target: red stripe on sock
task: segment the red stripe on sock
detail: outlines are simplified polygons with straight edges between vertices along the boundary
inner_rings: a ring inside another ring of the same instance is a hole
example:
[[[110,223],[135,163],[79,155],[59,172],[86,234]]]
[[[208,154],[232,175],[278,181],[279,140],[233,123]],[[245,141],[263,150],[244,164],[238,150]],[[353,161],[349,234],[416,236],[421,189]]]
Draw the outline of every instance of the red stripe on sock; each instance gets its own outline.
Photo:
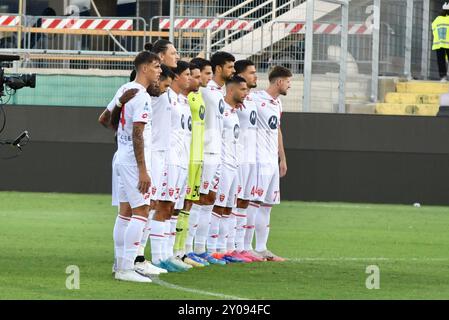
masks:
[[[132,219],[130,218],[119,215],[118,216],[118,217],[126,221],[130,221]]]
[[[240,214],[232,212],[232,215],[239,217],[246,217],[248,216],[244,214]]]
[[[260,206],[260,205],[250,202],[249,205],[254,207],[259,208]]]
[[[164,238],[166,236],[163,235],[151,234],[148,236],[152,237],[150,236],[160,237]]]
[[[147,222],[147,219],[144,218],[139,216],[132,216],[131,219],[135,219],[145,222]]]

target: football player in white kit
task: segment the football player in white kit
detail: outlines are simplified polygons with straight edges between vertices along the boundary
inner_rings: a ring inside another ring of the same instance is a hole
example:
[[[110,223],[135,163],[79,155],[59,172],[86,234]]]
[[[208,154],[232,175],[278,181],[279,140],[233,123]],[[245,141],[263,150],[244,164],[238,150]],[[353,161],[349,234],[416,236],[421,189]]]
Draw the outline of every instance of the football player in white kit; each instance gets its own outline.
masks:
[[[118,216],[117,220],[130,219],[123,234],[123,252],[121,256],[117,255],[118,267],[114,277],[119,280],[139,282],[152,282],[149,278],[137,273],[135,267],[135,260],[142,235],[148,216],[150,201],[150,192],[151,180],[150,176],[151,150],[151,99],[146,89],[153,83],[157,81],[161,72],[160,59],[156,54],[145,51],[139,53],[133,62],[137,72],[136,80],[128,84],[127,89],[134,88],[139,90],[135,97],[124,106],[122,106],[120,120],[117,132],[118,154],[118,171],[120,178],[118,194],[120,206],[131,207],[132,211],[131,216]]]
[[[227,240],[230,230],[230,217],[232,210],[236,205],[239,186],[239,175],[238,171],[241,148],[239,144],[240,128],[237,110],[240,107],[248,93],[248,89],[246,81],[242,77],[234,76],[226,82],[226,94],[224,98],[223,132],[221,141],[222,145],[220,174],[217,189],[217,196],[214,205],[211,218],[207,246],[208,253],[217,259],[222,259],[229,263],[236,262],[242,262],[242,260],[234,256],[234,250],[227,252]]]
[[[117,92],[115,96],[106,109],[109,112],[103,112],[99,120],[104,126],[108,126],[107,121],[116,132],[118,127],[120,116],[120,108],[133,98],[139,90],[134,88],[125,90],[128,84],[124,84]],[[144,251],[149,233],[148,222],[147,222],[138,251],[135,262],[135,266],[139,273],[149,276],[167,272],[165,269],[157,268],[147,261],[144,256]],[[152,110],[153,122],[155,117],[154,106],[158,100],[158,96],[165,91],[172,81],[174,77],[173,73],[166,65],[161,65],[162,72],[159,79],[156,83],[151,83],[147,90],[152,99]],[[124,212],[119,212],[119,216],[121,216],[120,223],[115,225],[113,233],[114,241],[119,241],[114,246],[114,248],[123,246],[123,234],[130,219],[126,217],[131,215],[131,206],[123,204],[118,208]],[[112,164],[112,206],[119,206],[118,195],[118,187],[120,182],[120,178],[117,167],[117,152],[115,152]],[[114,249],[114,259],[113,274],[117,268],[117,253]],[[130,81],[134,81],[137,73],[133,72],[130,77]],[[152,174],[152,184],[156,182],[157,175]],[[152,199],[150,208],[155,207]],[[157,145],[152,143],[153,148]],[[120,255],[122,250],[118,249]],[[153,127],[153,131],[158,127]],[[112,118],[112,112],[114,113]],[[152,167],[154,162],[152,161]]]
[[[257,107],[252,98],[252,94],[250,92],[237,112],[240,124],[240,145],[243,147],[240,153],[239,178],[241,187],[238,194],[237,205],[230,216],[230,232],[228,237],[227,250],[233,252],[234,257],[241,259],[245,262],[257,262],[264,260],[250,251],[245,251],[244,245],[245,229],[254,224],[254,220],[250,220],[250,224],[247,224],[247,209],[251,200],[254,200],[257,181],[256,152],[257,128]],[[251,60],[240,60],[235,63],[236,74],[240,76],[246,80],[248,88],[253,89],[257,87],[257,73],[255,65]]]
[[[190,232],[194,239],[194,254],[212,264],[226,264],[225,260],[218,260],[206,253],[206,242],[209,231],[209,225],[212,211],[215,201],[218,181],[220,173],[221,153],[221,141],[223,126],[224,100],[224,86],[226,81],[231,78],[235,71],[234,68],[235,57],[228,52],[217,52],[211,56],[212,70],[214,74],[213,79],[209,81],[207,87],[201,89],[201,93],[206,107],[205,116],[205,122],[203,168],[202,172],[200,192],[200,200],[192,205],[190,212],[189,225]],[[193,227],[197,225],[196,229]]]
[[[280,203],[280,177],[286,176],[287,168],[286,158],[283,144],[283,140],[280,125],[280,120],[282,112],[282,105],[279,96],[286,95],[291,86],[292,73],[287,68],[280,66],[275,66],[269,74],[269,87],[265,90],[255,92],[252,96],[257,106],[257,179],[256,197],[254,201],[257,205],[248,207],[248,212],[256,210],[255,217],[256,248],[255,253],[268,261],[284,261],[284,259],[275,255],[267,249],[267,243],[270,227],[270,215],[272,206]],[[245,238],[245,250],[251,250],[252,236],[252,229],[247,228]]]
[[[152,260],[153,264],[170,272],[185,271],[191,267],[175,257],[173,253],[173,248],[176,224],[176,219],[171,219],[175,204],[184,190],[185,193],[185,187],[187,176],[187,168],[189,159],[190,143],[186,136],[191,135],[189,128],[189,118],[191,119],[190,108],[183,97],[182,92],[188,88],[190,83],[190,74],[189,63],[183,61],[179,61],[176,68],[172,70],[176,75],[171,86],[164,95],[160,97],[162,105],[165,105],[164,112],[164,120],[158,123],[161,129],[161,138],[166,148],[164,155],[160,157],[161,166],[157,170],[163,174],[159,185],[155,185],[155,196],[158,201],[156,205],[156,210],[150,223],[150,236]]]

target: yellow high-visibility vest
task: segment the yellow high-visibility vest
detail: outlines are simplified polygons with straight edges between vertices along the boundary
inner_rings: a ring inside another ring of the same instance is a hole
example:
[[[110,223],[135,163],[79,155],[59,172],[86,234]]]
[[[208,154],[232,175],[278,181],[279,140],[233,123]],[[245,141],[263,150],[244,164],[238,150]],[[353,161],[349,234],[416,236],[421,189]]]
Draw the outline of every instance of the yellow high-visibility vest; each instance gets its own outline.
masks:
[[[432,25],[433,37],[433,43],[432,50],[436,50],[442,48],[448,48],[449,50],[449,16],[439,16],[433,21]]]

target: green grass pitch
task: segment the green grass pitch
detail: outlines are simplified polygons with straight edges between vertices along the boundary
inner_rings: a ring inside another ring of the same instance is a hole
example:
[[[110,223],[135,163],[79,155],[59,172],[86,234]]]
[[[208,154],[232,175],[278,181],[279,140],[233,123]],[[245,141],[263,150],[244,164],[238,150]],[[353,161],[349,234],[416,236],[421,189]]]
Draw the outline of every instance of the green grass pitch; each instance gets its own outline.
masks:
[[[108,195],[77,195],[67,194],[0,192],[0,299],[221,299],[232,298],[255,299],[449,299],[449,208],[424,206],[358,205],[353,204],[285,202],[273,209],[269,246],[272,251],[291,260],[283,263],[263,263],[216,266],[179,273],[162,275],[157,283],[145,284],[127,283],[114,280],[111,273],[113,251],[112,230],[116,214]],[[80,271],[80,290],[66,289],[66,268],[70,265],[77,265]],[[380,273],[380,289],[368,290],[365,285],[367,277],[366,268],[371,265],[378,266]]]

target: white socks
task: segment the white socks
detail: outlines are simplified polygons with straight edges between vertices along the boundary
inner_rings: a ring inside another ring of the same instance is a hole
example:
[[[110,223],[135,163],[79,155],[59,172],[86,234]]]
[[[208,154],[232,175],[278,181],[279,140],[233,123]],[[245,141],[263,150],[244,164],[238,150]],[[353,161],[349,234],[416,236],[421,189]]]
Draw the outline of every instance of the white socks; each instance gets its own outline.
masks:
[[[272,206],[261,206],[258,215],[256,219],[255,227],[256,239],[256,251],[262,251],[267,250],[267,242],[269,234],[270,226],[270,215]]]
[[[178,216],[172,216],[170,220],[170,234],[168,240],[168,248],[167,253],[169,258],[170,257],[174,256],[174,246],[176,234],[176,227],[178,219]]]
[[[216,248],[217,252],[224,253],[227,251],[227,242],[230,230],[230,225],[231,219],[229,215],[222,215],[220,220],[219,221],[219,230],[217,243]]]
[[[125,217],[119,214],[116,219],[116,220],[113,231],[114,248],[115,256],[116,261],[115,264],[117,268],[121,268],[123,259],[124,247],[124,238],[125,232],[131,218],[127,217]]]
[[[235,242],[236,232],[236,225],[237,221],[236,217],[234,213],[231,213],[231,215],[229,215],[227,220],[228,220],[229,227],[227,239],[227,246],[226,251],[234,251],[236,248]]]
[[[186,253],[194,252],[193,251],[193,241],[195,237],[198,225],[201,210],[201,206],[197,205],[198,204],[193,204],[190,211],[189,220],[189,228],[185,244],[185,249]]]
[[[260,205],[252,202],[251,201],[247,209],[247,222],[245,227],[244,245],[244,250],[249,251],[253,250],[252,244],[255,228],[255,224],[256,216],[257,216]]]
[[[150,224],[155,211],[156,210],[151,210],[149,215],[147,223],[144,229],[142,237],[138,251],[137,255],[140,256],[144,256],[144,253],[147,242],[149,237],[150,231]]]
[[[164,225],[164,239],[162,249],[163,260],[164,260],[168,259],[171,255],[169,253],[169,240],[171,227],[170,218],[169,220],[165,220]]]
[[[245,250],[244,244],[245,232],[245,226],[247,223],[247,209],[240,208],[236,208],[236,213],[234,214],[236,219],[235,232],[235,249],[238,253]]]
[[[122,264],[121,269],[126,270],[134,269],[134,262],[136,258],[138,249],[140,245],[140,241],[142,237],[143,230],[147,222],[146,218],[139,216],[133,215],[126,229],[124,236],[124,251]]]
[[[151,220],[150,225],[151,230],[150,235],[151,248],[152,262],[154,264],[158,264],[163,260],[163,244],[165,241],[165,222],[158,221],[154,220]]]
[[[209,253],[213,253],[217,251],[217,244],[220,225],[221,216],[218,214],[214,212],[212,212],[210,221],[209,234],[207,240],[207,252]]]
[[[206,206],[201,206],[201,209],[199,217],[198,225],[194,242],[195,244],[194,253],[200,254],[206,252],[206,240],[208,236],[209,232],[209,224],[211,220],[211,213],[214,205],[208,205]]]

